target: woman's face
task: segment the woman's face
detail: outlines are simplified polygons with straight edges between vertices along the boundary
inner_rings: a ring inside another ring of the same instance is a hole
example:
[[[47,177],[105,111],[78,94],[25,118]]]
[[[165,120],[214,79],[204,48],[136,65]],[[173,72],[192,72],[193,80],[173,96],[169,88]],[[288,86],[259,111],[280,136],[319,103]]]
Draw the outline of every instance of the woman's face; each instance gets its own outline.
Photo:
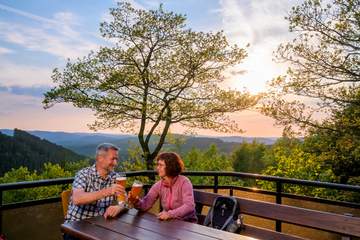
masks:
[[[159,160],[157,161],[157,165],[156,169],[158,173],[159,177],[165,177],[166,175],[166,165],[164,161],[163,160]]]

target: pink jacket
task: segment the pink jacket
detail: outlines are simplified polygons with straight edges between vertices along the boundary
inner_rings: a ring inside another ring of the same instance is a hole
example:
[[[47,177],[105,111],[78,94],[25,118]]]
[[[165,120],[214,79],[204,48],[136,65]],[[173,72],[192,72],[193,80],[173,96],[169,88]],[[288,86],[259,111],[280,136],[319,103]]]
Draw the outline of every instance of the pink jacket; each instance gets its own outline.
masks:
[[[171,185],[166,184],[165,180],[160,180],[153,185],[146,196],[134,206],[144,211],[150,209],[158,198],[160,198],[161,205],[163,209],[169,213],[172,218],[174,218],[192,222],[197,222],[193,192],[193,187],[191,182],[186,176],[179,175],[173,179]]]

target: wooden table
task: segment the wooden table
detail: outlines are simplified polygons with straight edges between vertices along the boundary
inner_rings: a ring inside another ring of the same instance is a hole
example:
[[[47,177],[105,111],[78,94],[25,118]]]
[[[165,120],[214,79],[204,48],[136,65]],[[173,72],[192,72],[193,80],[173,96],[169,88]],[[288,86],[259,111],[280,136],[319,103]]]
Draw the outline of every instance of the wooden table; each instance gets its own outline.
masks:
[[[129,209],[131,210],[121,213],[117,218],[105,220],[102,216],[75,222],[61,224],[61,231],[81,239],[92,240],[132,240],[136,239],[141,240],[146,239],[157,240],[155,239],[164,240],[180,239],[203,240],[225,239],[232,240],[249,240],[255,238],[252,238],[215,229],[188,222],[178,220],[164,221],[158,220],[156,216],[145,212],[140,212],[134,209]]]

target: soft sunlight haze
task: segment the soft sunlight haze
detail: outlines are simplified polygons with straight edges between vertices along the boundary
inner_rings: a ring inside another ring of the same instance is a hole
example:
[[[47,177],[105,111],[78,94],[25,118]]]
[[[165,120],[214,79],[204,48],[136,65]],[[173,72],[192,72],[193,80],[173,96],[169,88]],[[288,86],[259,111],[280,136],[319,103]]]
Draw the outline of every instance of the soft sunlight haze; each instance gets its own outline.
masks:
[[[90,132],[87,125],[95,119],[90,110],[81,109],[73,107],[69,104],[60,104],[48,110],[44,110],[42,105],[43,93],[55,85],[51,80],[52,68],[63,68],[67,59],[75,59],[86,55],[92,50],[96,50],[102,45],[111,45],[110,41],[100,38],[99,23],[110,18],[108,9],[115,6],[115,1],[55,1],[50,5],[42,1],[14,1],[0,0],[0,99],[0,128],[18,128],[28,130],[44,130],[82,132]],[[254,94],[266,91],[266,82],[285,72],[286,66],[274,62],[272,54],[280,43],[291,39],[291,35],[288,30],[287,22],[284,18],[292,7],[299,2],[283,0],[275,1],[260,0],[180,1],[132,0],[131,3],[137,8],[149,9],[158,7],[160,3],[164,2],[164,9],[187,15],[187,26],[199,31],[224,31],[230,43],[247,49],[248,55],[244,62],[226,72],[226,80],[223,87],[228,88],[245,89]],[[244,136],[267,137],[281,135],[282,129],[273,125],[273,120],[254,111],[245,111],[231,116],[245,131]],[[215,132],[200,130],[196,133],[203,135],[219,135]],[[170,131],[181,133],[185,130],[178,126],[174,126]],[[103,132],[120,133],[115,129],[110,129]]]

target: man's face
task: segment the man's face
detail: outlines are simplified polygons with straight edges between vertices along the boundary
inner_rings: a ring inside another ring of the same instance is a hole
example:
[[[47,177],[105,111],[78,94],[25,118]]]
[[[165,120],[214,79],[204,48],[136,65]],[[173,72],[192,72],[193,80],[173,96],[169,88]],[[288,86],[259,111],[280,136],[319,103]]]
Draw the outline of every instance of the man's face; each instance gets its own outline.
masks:
[[[118,159],[118,151],[117,151],[113,149],[109,149],[108,151],[98,155],[97,161],[100,167],[108,172],[113,171],[117,165]]]

